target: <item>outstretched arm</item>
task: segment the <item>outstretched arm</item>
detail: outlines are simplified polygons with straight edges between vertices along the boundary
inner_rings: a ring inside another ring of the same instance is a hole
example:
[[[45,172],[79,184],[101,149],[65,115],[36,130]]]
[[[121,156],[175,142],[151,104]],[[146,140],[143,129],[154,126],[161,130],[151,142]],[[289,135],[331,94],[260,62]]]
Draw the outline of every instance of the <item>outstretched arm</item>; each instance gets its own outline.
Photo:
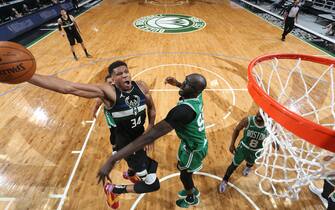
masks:
[[[173,86],[175,86],[179,88],[182,86],[182,85],[183,84],[178,81],[173,77],[170,77],[170,76],[165,79],[165,84],[169,84]]]
[[[59,93],[66,94],[70,94],[86,98],[100,98],[102,99],[106,97],[105,94],[106,96],[104,89],[106,89],[107,88],[103,85],[98,85],[86,84],[76,83],[61,79],[54,76],[48,76],[44,75],[34,74],[30,80],[27,81],[32,84],[42,88],[51,90]]]

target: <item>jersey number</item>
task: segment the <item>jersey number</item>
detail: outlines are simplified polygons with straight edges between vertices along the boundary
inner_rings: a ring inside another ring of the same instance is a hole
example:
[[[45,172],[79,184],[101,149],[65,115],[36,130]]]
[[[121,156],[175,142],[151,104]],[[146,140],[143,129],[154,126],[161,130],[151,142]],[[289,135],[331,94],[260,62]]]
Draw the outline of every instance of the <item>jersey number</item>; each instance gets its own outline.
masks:
[[[256,148],[258,144],[258,140],[252,139],[251,140],[249,144],[250,147],[255,148]]]
[[[203,117],[203,113],[200,113],[197,120],[198,127],[198,131],[200,132],[204,130],[205,129],[205,125]]]
[[[131,118],[132,127],[130,128],[135,128],[136,126],[141,124],[141,118],[140,115],[136,121],[136,118],[132,119]]]

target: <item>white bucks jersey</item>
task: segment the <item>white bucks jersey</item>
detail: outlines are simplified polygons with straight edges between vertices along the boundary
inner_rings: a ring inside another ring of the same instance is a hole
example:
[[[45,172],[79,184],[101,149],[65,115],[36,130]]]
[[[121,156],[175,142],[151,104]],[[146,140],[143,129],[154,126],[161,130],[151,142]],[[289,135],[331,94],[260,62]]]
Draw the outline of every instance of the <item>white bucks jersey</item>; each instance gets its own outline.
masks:
[[[144,131],[144,126],[146,115],[146,102],[144,93],[140,89],[136,83],[136,82],[132,81],[132,87],[131,91],[127,92],[122,92],[115,86],[116,94],[116,101],[113,107],[107,111],[112,115],[115,122],[117,131],[132,139],[136,138],[141,135]]]

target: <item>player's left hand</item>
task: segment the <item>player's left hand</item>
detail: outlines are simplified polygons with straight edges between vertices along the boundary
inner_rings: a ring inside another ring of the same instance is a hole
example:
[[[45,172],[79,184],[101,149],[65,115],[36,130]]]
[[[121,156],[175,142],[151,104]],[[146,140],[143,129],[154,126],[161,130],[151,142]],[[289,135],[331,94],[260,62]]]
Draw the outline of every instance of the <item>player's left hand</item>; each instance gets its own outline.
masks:
[[[106,179],[111,182],[112,182],[112,181],[109,176],[110,171],[111,171],[115,164],[114,162],[110,163],[111,162],[107,162],[102,166],[104,167],[101,167],[97,175],[98,181],[98,185],[101,181],[104,187],[106,180]]]

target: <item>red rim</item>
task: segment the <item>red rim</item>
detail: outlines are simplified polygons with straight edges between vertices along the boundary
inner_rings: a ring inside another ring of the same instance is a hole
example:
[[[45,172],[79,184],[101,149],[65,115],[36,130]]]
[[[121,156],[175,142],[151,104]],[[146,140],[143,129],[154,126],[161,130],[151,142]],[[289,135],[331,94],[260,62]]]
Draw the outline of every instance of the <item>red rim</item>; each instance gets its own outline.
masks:
[[[268,95],[257,83],[255,79],[252,74],[253,67],[258,63],[266,60],[270,60],[274,58],[283,59],[297,59],[301,58],[301,60],[309,61],[326,65],[335,65],[335,59],[324,58],[301,54],[272,54],[268,55],[260,56],[251,61],[248,67],[248,91],[254,100],[269,116],[288,130],[296,135],[301,138],[317,146],[335,153],[335,130],[325,127],[308,120],[297,114],[293,112],[281,105]]]

